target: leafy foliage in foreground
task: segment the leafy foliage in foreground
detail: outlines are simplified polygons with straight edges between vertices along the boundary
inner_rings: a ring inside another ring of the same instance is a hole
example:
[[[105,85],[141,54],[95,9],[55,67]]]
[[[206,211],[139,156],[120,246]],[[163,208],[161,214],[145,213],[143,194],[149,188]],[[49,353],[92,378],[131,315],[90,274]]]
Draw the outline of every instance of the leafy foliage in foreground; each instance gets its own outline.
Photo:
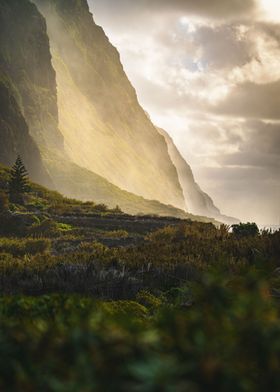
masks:
[[[0,300],[1,323],[0,330],[0,386],[2,390],[17,391],[35,391],[39,390],[54,391],[178,391],[203,392],[207,390],[226,391],[278,391],[280,387],[279,369],[280,363],[280,341],[279,304],[271,297],[268,283],[255,272],[247,274],[241,278],[218,276],[217,271],[213,274],[205,274],[200,283],[190,284],[183,288],[166,292],[157,298],[147,293],[139,294],[138,301],[97,302],[90,298],[57,296],[33,298],[4,298]]]
[[[0,195],[0,227],[3,236],[0,240],[0,391],[14,391],[89,392],[94,391],[203,392],[207,391],[252,392],[280,391],[280,318],[279,309],[280,287],[280,232],[258,231],[254,224],[238,225],[231,234],[229,227],[195,222],[149,216],[135,217],[123,214],[118,209],[108,210],[105,206],[65,199],[60,195],[38,187],[36,192],[34,187],[25,205],[8,204],[5,194]],[[0,175],[0,189],[5,189],[5,182]],[[38,297],[26,297],[22,295],[35,295]]]

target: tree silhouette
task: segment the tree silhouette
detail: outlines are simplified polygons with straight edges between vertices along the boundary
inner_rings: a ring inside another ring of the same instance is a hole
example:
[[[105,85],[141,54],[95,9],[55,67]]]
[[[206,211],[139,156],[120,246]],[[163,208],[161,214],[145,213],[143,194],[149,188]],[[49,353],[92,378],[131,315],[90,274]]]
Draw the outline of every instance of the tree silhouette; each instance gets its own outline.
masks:
[[[28,192],[29,192],[30,189],[28,183],[28,173],[24,165],[20,156],[18,156],[15,163],[12,168],[11,171],[9,183],[9,191],[10,201],[13,203],[24,204],[24,194]]]
[[[248,237],[252,236],[253,237],[259,235],[259,229],[256,223],[252,223],[248,222],[249,223],[243,223],[232,225],[232,230],[234,234],[238,237]]]

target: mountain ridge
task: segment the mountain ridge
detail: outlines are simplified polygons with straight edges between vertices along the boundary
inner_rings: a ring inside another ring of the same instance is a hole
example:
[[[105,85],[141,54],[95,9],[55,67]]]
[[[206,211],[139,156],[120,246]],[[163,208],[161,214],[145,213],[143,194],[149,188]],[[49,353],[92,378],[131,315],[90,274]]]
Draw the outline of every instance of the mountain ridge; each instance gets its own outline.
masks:
[[[39,177],[42,184],[51,178],[51,186],[69,197],[106,203],[111,207],[118,205],[125,211],[132,214],[143,213],[177,216],[194,219],[194,215],[186,213],[187,208],[177,169],[171,158],[165,137],[159,133],[139,104],[136,92],[124,72],[118,51],[111,45],[102,28],[95,25],[86,0],[36,0],[32,3],[28,0],[0,0],[0,82],[10,85],[10,94],[25,122],[25,132],[30,133],[30,144],[38,147],[40,152],[29,154],[44,168]],[[62,20],[65,30],[58,41],[54,38],[57,26],[57,19]],[[93,48],[87,40],[95,37],[96,41]],[[88,74],[95,75],[92,82],[87,83]],[[10,153],[9,161],[3,161],[10,164],[15,154]],[[81,67],[81,59],[89,63]],[[49,12],[56,17],[43,16]],[[89,38],[84,35],[92,30]],[[197,220],[206,218],[197,215]],[[21,150],[17,145],[13,150]],[[33,168],[29,164],[31,175]],[[41,11],[46,6],[48,11]],[[3,131],[0,136],[3,141]],[[92,167],[93,161],[96,167]]]
[[[234,224],[239,222],[239,220],[235,218],[226,216],[222,214],[220,210],[216,207],[212,199],[208,194],[203,191],[195,180],[194,175],[190,166],[183,157],[176,146],[174,142],[170,136],[165,130],[158,128],[158,130],[165,138],[167,144],[170,157],[177,170],[180,183],[183,190],[184,196],[188,203],[188,209],[192,214],[207,216],[229,224]]]
[[[1,81],[0,82],[0,126],[1,132],[0,155],[0,162],[10,167],[15,162],[17,155],[20,155],[24,161],[30,175],[34,181],[40,181],[44,186],[53,187],[53,184],[49,175],[43,165],[39,150],[29,133],[28,127],[15,99],[14,98],[8,85]]]
[[[92,171],[106,178],[112,183],[124,189],[149,199],[156,199],[165,204],[171,204],[178,208],[185,209],[185,201],[176,170],[169,157],[166,143],[140,105],[135,90],[129,81],[123,69],[118,52],[109,41],[102,28],[96,25],[89,9],[87,1],[66,0],[33,0],[46,20],[52,56],[57,79],[59,126],[64,137],[67,152],[75,163]],[[77,134],[82,132],[82,138],[78,139]]]

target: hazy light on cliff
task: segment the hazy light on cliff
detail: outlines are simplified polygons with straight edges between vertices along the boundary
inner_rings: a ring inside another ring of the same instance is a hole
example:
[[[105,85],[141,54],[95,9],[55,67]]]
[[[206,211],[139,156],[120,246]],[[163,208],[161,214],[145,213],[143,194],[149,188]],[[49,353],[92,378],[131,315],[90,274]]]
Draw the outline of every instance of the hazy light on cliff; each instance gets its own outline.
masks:
[[[202,188],[210,194],[225,213],[261,223],[274,222],[279,215],[279,134],[280,44],[279,30],[280,14],[280,0],[244,0],[236,1],[214,0],[222,7],[210,8],[209,2],[194,0],[169,2],[183,5],[177,13],[158,6],[158,13],[149,13],[147,2],[127,2],[121,13],[122,19],[118,21],[110,6],[121,0],[91,0],[97,10],[96,17],[120,52],[125,69],[136,90],[140,102],[156,124],[170,133],[182,154],[192,166],[195,176]],[[187,4],[194,5],[196,10],[201,6],[201,13],[188,12]],[[222,16],[221,9],[226,9],[229,13]],[[204,6],[211,11],[208,18]],[[137,15],[133,6],[139,4]],[[268,118],[274,125],[267,127]],[[235,12],[237,4],[242,13]],[[257,5],[250,9],[246,4]],[[133,17],[137,18],[136,29]]]

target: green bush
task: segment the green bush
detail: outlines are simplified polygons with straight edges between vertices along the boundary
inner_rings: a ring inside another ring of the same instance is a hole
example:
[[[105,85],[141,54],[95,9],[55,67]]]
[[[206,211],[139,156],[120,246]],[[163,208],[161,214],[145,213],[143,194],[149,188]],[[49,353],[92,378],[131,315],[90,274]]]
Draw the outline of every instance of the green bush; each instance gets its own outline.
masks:
[[[60,234],[65,233],[72,232],[73,228],[70,224],[60,223],[48,218],[47,218],[40,221],[40,220],[35,223],[31,226],[29,230],[29,234],[36,237],[41,236],[53,238],[52,237],[60,236]]]
[[[109,211],[108,206],[107,206],[104,204],[98,204],[93,207],[93,208],[95,212],[97,212],[102,213],[107,212]]]
[[[56,226],[59,231],[64,232],[69,232],[73,230],[73,227],[71,225],[63,223],[57,223]]]
[[[127,231],[123,230],[117,230],[113,231],[108,231],[103,234],[105,238],[117,239],[120,238],[128,238],[129,234]]]
[[[238,224],[240,225],[234,225],[232,226],[232,230],[235,235],[239,237],[248,237],[252,236],[253,237],[259,235],[259,230],[258,226],[254,223],[249,223],[249,222],[245,224],[243,223]]]
[[[17,257],[28,255],[42,254],[48,252],[51,246],[51,242],[46,239],[20,239],[0,238],[0,253],[5,253],[10,254]]]
[[[134,301],[106,302],[98,303],[92,299],[75,296],[51,296],[35,298],[15,297],[0,297],[0,314],[1,318],[0,333],[0,389],[12,391],[48,390],[53,391],[176,391],[203,392],[208,391],[251,392],[280,391],[279,369],[280,365],[280,313],[278,304],[271,296],[267,282],[256,273],[248,273],[242,280],[226,279],[216,271],[202,277],[201,282],[192,284],[188,289],[193,304],[187,308],[177,305],[175,297],[173,303],[162,302],[157,304],[157,312],[151,314],[148,309]]]
[[[0,191],[0,214],[7,212],[9,208],[9,200],[7,194],[4,192]]]

